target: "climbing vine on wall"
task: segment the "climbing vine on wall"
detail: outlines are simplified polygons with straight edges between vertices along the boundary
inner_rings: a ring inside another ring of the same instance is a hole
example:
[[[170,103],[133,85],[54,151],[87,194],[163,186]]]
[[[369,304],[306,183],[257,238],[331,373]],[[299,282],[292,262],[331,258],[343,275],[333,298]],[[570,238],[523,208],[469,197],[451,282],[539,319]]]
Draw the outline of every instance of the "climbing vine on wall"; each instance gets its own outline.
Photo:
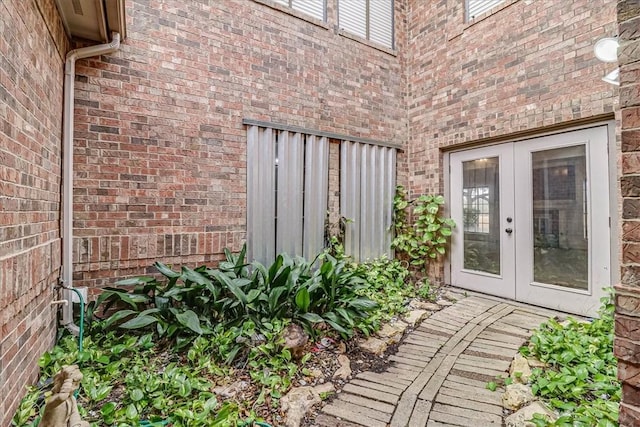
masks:
[[[400,257],[406,257],[411,265],[420,270],[424,270],[428,260],[437,258],[446,253],[449,238],[452,234],[452,228],[456,226],[454,221],[441,215],[441,211],[445,201],[444,197],[440,195],[422,195],[414,200],[408,200],[408,195],[403,186],[397,186],[394,201],[394,226],[395,236],[392,245]]]

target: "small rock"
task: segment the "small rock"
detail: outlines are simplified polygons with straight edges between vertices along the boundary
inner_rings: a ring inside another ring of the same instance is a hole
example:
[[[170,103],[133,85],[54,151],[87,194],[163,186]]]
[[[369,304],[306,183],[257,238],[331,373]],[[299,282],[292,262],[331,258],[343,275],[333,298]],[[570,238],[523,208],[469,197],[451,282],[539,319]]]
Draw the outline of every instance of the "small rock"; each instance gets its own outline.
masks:
[[[506,427],[535,427],[534,423],[527,421],[532,419],[534,414],[538,413],[547,415],[550,421],[555,421],[558,417],[544,405],[540,402],[536,401],[512,414],[505,418]]]
[[[518,353],[514,358],[511,364],[509,371],[510,376],[514,381],[519,382],[524,384],[528,383],[529,379],[531,375],[531,370],[527,360],[525,357]]]
[[[547,364],[535,358],[531,357],[529,358],[527,358],[528,366],[529,364],[530,368],[546,368],[547,366]]]
[[[334,373],[333,378],[341,379],[346,380],[348,379],[352,372],[350,365],[350,359],[345,355],[339,355],[337,359],[339,364],[340,364],[340,368]]]
[[[437,305],[441,307],[447,307],[453,305],[454,303],[450,301],[443,299],[438,299],[436,302]]]
[[[316,404],[322,401],[319,393],[327,393],[335,390],[332,383],[328,383],[314,387],[305,386],[291,389],[280,401],[281,409],[286,412],[285,423],[285,427],[299,427],[306,413]]]
[[[372,337],[365,340],[361,340],[358,345],[363,350],[367,352],[379,355],[385,352],[387,348],[387,343],[380,339]]]
[[[340,341],[337,345],[336,351],[340,354],[342,354],[346,352],[346,343],[342,341]]]
[[[418,309],[417,310],[413,310],[408,313],[404,318],[404,322],[405,322],[412,327],[419,323],[426,317],[427,317],[428,313],[426,310],[422,310]]]
[[[377,335],[382,338],[390,345],[399,342],[404,332],[408,326],[407,324],[401,321],[395,321],[397,322],[384,324],[381,329],[377,333]]]
[[[248,383],[245,381],[237,381],[229,385],[221,386],[212,389],[213,393],[222,397],[228,398],[232,398],[236,396],[240,392],[248,388]]]
[[[304,351],[304,347],[308,341],[309,337],[308,336],[301,326],[292,323],[288,325],[285,329],[282,334],[284,341],[284,348],[290,349],[292,356],[296,359],[300,359],[303,355]]]
[[[464,294],[454,292],[450,291],[446,291],[443,295],[444,298],[451,301],[457,301],[462,299],[465,297]]]
[[[327,384],[315,386],[313,389],[319,395],[323,393],[328,393],[335,392],[335,388],[333,384],[331,383],[327,383]]]
[[[419,309],[431,311],[436,311],[440,310],[440,306],[436,304],[431,302],[427,302],[416,299],[412,299],[409,303],[409,307],[413,309]]]
[[[503,405],[509,409],[516,410],[520,408],[533,400],[534,398],[530,388],[522,384],[516,383],[507,386],[505,391],[502,396],[502,401]]]
[[[310,370],[310,376],[314,378],[319,378],[324,377],[324,374],[322,370],[318,368],[314,368]]]

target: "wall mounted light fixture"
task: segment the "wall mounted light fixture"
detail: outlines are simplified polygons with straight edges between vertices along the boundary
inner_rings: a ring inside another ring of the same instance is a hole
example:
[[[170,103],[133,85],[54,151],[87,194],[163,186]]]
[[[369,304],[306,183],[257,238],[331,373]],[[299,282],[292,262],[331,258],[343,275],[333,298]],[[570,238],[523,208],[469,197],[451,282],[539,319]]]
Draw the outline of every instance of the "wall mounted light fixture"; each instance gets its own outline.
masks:
[[[617,52],[619,45],[617,38],[613,37],[606,37],[608,38],[603,38],[597,41],[594,46],[594,54],[600,61],[608,63],[617,62]],[[617,68],[610,72],[603,77],[602,80],[610,84],[619,85],[619,68]]]

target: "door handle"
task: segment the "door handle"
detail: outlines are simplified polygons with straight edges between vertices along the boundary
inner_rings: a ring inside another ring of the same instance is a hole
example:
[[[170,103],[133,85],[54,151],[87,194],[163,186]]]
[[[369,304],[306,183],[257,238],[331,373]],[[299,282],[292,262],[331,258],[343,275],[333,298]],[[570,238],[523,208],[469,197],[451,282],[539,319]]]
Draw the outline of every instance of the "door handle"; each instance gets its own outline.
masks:
[[[513,231],[513,229],[511,228],[506,228],[505,231],[507,234],[511,235]]]

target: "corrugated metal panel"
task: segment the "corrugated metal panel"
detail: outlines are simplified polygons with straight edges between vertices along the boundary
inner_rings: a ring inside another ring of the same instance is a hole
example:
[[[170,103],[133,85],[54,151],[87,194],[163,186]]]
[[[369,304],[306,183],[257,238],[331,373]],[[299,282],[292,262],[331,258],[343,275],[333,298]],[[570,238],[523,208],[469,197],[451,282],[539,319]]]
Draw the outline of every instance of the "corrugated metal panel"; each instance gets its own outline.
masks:
[[[384,195],[383,199],[384,203],[383,208],[384,213],[383,218],[384,234],[383,247],[389,258],[393,258],[393,252],[391,248],[391,244],[393,236],[393,232],[392,228],[393,224],[393,200],[395,195],[396,179],[396,150],[392,149],[384,148],[385,156],[383,164],[384,172],[383,170],[384,177],[383,181],[384,189]]]
[[[369,38],[370,40],[381,44],[389,48],[393,48],[393,0],[371,0],[369,3]]]
[[[504,2],[504,0],[467,0],[467,20],[470,20],[476,17],[489,10],[500,3]]]
[[[272,129],[255,126],[249,126],[247,137],[247,164],[252,166],[247,168],[247,239],[249,243],[248,252],[248,260],[257,260],[264,263],[272,261],[275,256],[275,163],[275,135]]]
[[[296,10],[300,11],[320,20],[325,21],[325,0],[292,0],[292,8]]]
[[[366,12],[367,8],[367,4],[366,0],[338,0],[338,19],[340,28],[359,36],[365,38],[367,37],[367,16]]]
[[[324,229],[328,200],[328,165],[329,143],[327,138],[308,135],[305,142],[304,199],[303,250],[302,254],[308,261],[313,259],[324,249]]]
[[[289,0],[273,0],[275,3],[280,4],[286,6],[290,6]]]
[[[360,144],[343,140],[341,144],[341,155],[340,178],[341,182],[340,189],[341,196],[340,198],[341,216],[348,220],[345,226],[345,239],[344,246],[346,254],[352,256],[356,262],[360,260],[360,226],[359,222],[360,212],[360,177],[361,173],[360,168],[361,157]]]
[[[361,188],[360,207],[360,217],[356,219],[356,223],[360,228],[360,260],[365,261],[371,258],[372,253],[373,237],[371,233],[373,229],[373,217],[371,209],[374,197],[374,187],[372,157],[375,147],[366,145],[360,147],[361,153],[361,175],[360,184]]]
[[[385,254],[391,256],[393,201],[395,190],[395,171],[396,153],[395,149],[343,141],[341,148],[341,215],[354,221],[347,224],[345,231],[345,252],[358,261],[370,260]]]
[[[384,194],[384,170],[383,163],[384,149],[380,147],[372,147],[372,171],[373,191],[371,217],[372,215],[372,226],[371,233],[373,237],[372,241],[371,252],[372,258],[378,257],[387,251],[384,245],[384,231],[383,215],[385,202],[383,198]]]
[[[277,134],[277,192],[276,211],[277,215],[276,228],[276,254],[284,252],[294,256],[302,253],[303,198],[304,142],[300,133],[293,133],[282,131]]]

